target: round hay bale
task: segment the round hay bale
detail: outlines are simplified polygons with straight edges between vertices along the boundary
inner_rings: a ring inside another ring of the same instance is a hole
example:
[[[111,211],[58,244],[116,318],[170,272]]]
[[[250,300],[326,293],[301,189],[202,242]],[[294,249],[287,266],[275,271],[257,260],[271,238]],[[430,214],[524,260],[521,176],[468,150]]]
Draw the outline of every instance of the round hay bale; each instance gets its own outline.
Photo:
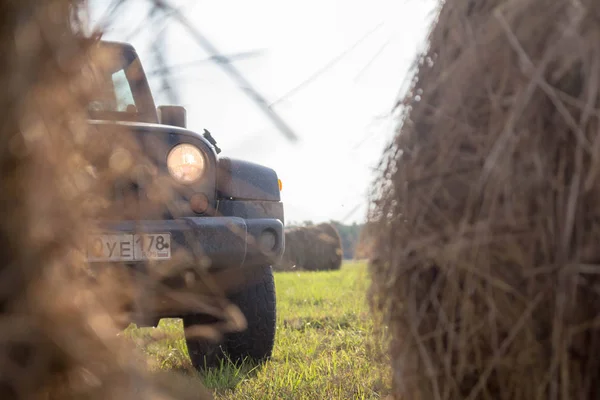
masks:
[[[302,270],[320,271],[321,270],[336,270],[341,268],[342,260],[342,249],[341,238],[337,230],[332,224],[327,223],[324,223],[313,226],[297,227],[286,229],[285,236],[285,250],[281,261],[275,266],[275,270],[279,271]]]
[[[600,99],[598,94],[600,78],[600,3],[596,1],[494,0],[445,0],[430,35],[428,49],[420,60],[412,89],[405,99],[403,121],[386,155],[370,220],[376,225],[375,252],[370,264],[373,281],[370,297],[381,327],[389,332],[394,397],[400,399],[595,399],[600,397],[600,339],[598,319],[600,300],[598,288],[600,225]]]
[[[284,253],[280,261],[273,266],[274,271],[290,271],[299,269],[298,265],[298,253],[299,243],[301,243],[297,238],[298,235],[297,230],[299,228],[290,228],[285,230],[285,248]]]
[[[318,258],[318,262],[314,264],[320,266],[319,270],[339,270],[341,267],[343,259],[343,251],[341,237],[338,231],[332,223],[323,223],[316,226],[317,233],[316,238],[317,245],[315,249],[315,253]]]

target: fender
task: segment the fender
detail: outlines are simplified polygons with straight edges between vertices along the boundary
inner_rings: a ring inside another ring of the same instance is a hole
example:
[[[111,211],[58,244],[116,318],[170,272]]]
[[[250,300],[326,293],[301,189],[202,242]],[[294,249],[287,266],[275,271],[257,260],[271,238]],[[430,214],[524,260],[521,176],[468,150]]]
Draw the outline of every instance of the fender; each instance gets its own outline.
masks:
[[[278,177],[276,173],[273,169],[251,162],[223,157],[219,159],[217,171],[217,195],[219,199],[246,200],[271,201],[277,202],[280,201],[280,195]]]

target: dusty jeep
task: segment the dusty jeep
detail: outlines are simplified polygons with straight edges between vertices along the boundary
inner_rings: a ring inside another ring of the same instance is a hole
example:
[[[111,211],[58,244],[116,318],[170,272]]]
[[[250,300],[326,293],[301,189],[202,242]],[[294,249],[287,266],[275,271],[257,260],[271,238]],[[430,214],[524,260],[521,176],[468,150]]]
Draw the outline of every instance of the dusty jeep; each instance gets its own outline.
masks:
[[[102,231],[90,238],[87,256],[90,263],[121,263],[131,269],[160,268],[161,263],[173,262],[172,255],[178,250],[188,250],[190,254],[197,254],[200,247],[202,256],[183,259],[180,271],[192,270],[196,263],[208,261],[212,270],[229,270],[243,277],[244,271],[252,270],[251,279],[245,280],[240,288],[227,296],[239,307],[247,320],[247,328],[240,332],[226,334],[221,344],[185,337],[192,364],[199,369],[216,366],[225,356],[234,361],[246,359],[260,362],[270,357],[274,345],[276,314],[276,300],[272,267],[273,257],[280,258],[284,249],[284,212],[280,198],[281,182],[274,170],[254,163],[219,156],[220,151],[213,137],[205,130],[202,134],[186,129],[186,109],[178,106],[156,106],[145,74],[135,49],[129,44],[100,40],[98,45],[118,55],[105,77],[108,83],[105,91],[88,104],[89,122],[94,129],[109,130],[122,125],[142,141],[149,137],[162,143],[164,149],[153,155],[154,165],[174,182],[180,207],[175,211],[166,204],[160,214],[134,221],[123,218],[102,223]],[[216,319],[193,310],[155,312],[142,306],[143,312],[136,313],[131,322],[143,327],[156,326],[161,318],[181,318],[185,326],[214,323]],[[147,195],[142,185],[136,185],[136,201],[143,202]]]

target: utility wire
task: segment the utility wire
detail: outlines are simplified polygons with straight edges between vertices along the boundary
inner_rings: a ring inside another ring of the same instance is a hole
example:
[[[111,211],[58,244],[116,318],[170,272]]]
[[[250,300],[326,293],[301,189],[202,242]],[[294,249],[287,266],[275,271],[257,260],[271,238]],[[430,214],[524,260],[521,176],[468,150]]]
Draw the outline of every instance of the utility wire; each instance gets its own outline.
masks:
[[[382,22],[369,31],[350,47],[335,57],[328,63],[304,81],[297,86],[292,89],[275,101],[271,103],[268,107],[271,108],[283,101],[292,96],[312,82],[332,67],[348,54],[356,48],[360,44],[369,36],[381,27],[384,23]]]
[[[207,62],[219,62],[219,60],[227,59],[229,63],[230,62],[238,60],[242,60],[248,58],[260,56],[265,50],[254,50],[256,51],[251,51],[222,55],[213,56],[206,58],[192,61],[172,66],[168,66],[160,68],[155,69],[148,72],[147,71],[147,75],[150,75],[175,72],[172,70],[179,70],[194,67]]]
[[[338,222],[343,223],[345,223],[360,209],[363,204],[359,203],[358,203]]]
[[[354,82],[356,83],[364,73],[365,71],[369,69],[372,64],[383,52],[387,46],[391,43],[394,38],[394,36],[390,36],[378,50],[367,63],[358,73],[354,78]]]

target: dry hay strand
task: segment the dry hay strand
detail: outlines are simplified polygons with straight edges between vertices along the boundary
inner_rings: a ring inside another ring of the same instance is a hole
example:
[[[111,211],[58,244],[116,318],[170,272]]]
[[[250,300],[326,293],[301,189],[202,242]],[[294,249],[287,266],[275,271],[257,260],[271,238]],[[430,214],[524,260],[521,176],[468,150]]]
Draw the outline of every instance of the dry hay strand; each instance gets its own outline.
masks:
[[[361,228],[359,235],[354,255],[354,260],[368,260],[373,257],[374,239],[374,228],[373,224],[367,223]]]
[[[600,295],[598,291],[600,224],[600,137],[599,132],[600,32],[600,3],[592,0],[568,1],[527,0],[511,1],[479,1],[445,0],[428,39],[428,48],[420,59],[414,83],[403,104],[405,112],[397,135],[386,154],[370,220],[377,224],[375,254],[371,263],[373,283],[370,296],[381,326],[389,332],[395,397],[401,399],[595,399],[600,397],[600,336],[599,329]]]
[[[274,266],[275,271],[307,270],[312,271],[337,270],[341,268],[343,254],[342,249],[341,237],[333,224],[327,223],[323,223],[313,226],[297,227],[286,229],[285,234],[285,250],[281,261]]]
[[[0,255],[3,261],[0,271],[0,399],[209,399],[211,394],[200,385],[168,373],[150,373],[145,366],[146,360],[118,335],[136,297],[134,285],[128,286],[126,277],[118,267],[90,269],[85,259],[85,239],[96,219],[125,217],[126,212],[110,202],[110,189],[121,179],[127,180],[148,165],[124,128],[100,135],[88,125],[86,104],[100,84],[93,78],[112,58],[81,35],[78,14],[85,2],[63,0],[41,1],[0,1],[0,50],[3,56],[0,66],[2,125],[0,129],[0,141],[5,144],[0,150]],[[168,266],[163,276],[148,276],[146,284],[162,295],[155,301],[170,300],[172,304],[185,302],[224,321],[218,333],[243,329],[245,320],[222,296],[228,278],[221,276],[219,284],[203,278],[201,270],[185,288],[169,290],[161,283],[178,272]],[[173,258],[191,256],[176,253]],[[149,214],[152,210],[137,210]]]

